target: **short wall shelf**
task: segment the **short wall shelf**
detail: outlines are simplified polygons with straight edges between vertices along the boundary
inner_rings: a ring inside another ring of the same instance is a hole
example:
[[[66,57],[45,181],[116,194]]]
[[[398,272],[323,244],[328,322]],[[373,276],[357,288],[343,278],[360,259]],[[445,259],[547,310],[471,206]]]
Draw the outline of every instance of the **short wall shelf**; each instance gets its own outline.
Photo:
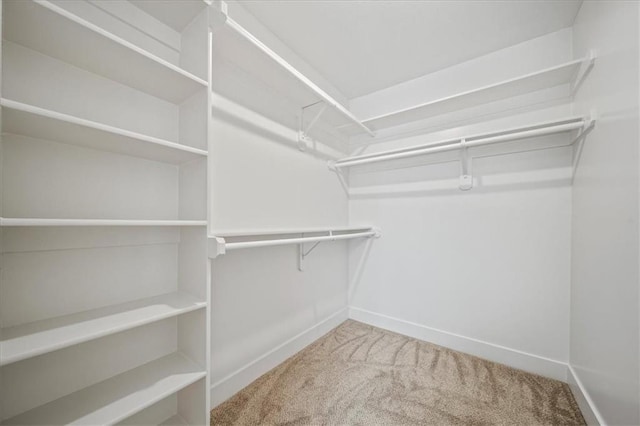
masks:
[[[155,56],[48,1],[28,1],[8,1],[4,3],[4,23],[3,32],[4,38],[47,55],[75,65],[81,68],[119,82],[128,86],[173,103],[180,103],[198,91],[207,87],[207,82],[173,64]]]
[[[119,220],[97,219],[68,219],[24,218],[0,218],[0,227],[24,227],[59,226],[63,227],[70,226],[206,226],[207,222],[203,220]]]
[[[375,130],[380,130],[447,113],[477,106],[565,84],[569,85],[569,92],[572,93],[577,87],[578,83],[589,71],[593,66],[596,57],[592,54],[588,57],[570,61],[562,64],[468,91],[430,101],[414,106],[389,113],[363,119],[364,124]]]
[[[106,151],[174,164],[180,164],[207,156],[207,152],[196,148],[144,135],[107,125],[91,121],[3,98],[0,102],[2,108],[3,132],[17,134],[41,139],[45,139]]]
[[[209,237],[209,257],[214,258],[224,253],[228,250],[273,246],[294,244],[301,245],[307,243],[318,243],[322,242],[362,238],[380,237],[381,233],[379,229],[370,227],[339,227],[337,228],[310,228],[305,230],[301,229],[260,230],[250,231],[243,231],[237,234],[232,234],[225,232]],[[227,242],[227,239],[232,239],[239,238],[243,241],[235,242]],[[265,236],[290,236],[283,238],[265,238]],[[309,236],[303,236],[308,233],[315,235]],[[254,240],[249,237],[259,237]],[[289,237],[296,234],[301,236]]]
[[[176,292],[117,305],[83,312],[2,329],[0,344],[0,365],[8,364],[98,338],[206,307],[206,303],[184,292]]]
[[[15,425],[63,425],[68,424],[111,425],[126,419],[168,396],[206,377],[206,370],[177,352],[143,365],[104,381],[83,389],[7,420],[2,424]]]

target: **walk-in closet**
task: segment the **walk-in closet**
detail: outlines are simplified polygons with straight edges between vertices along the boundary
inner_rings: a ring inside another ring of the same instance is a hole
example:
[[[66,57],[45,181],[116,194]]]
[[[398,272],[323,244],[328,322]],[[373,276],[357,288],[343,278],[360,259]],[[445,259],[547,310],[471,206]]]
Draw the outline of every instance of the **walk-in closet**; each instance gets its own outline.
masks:
[[[0,424],[5,425],[546,425],[640,425],[640,2],[633,0],[341,0],[0,0],[2,38],[0,72]]]

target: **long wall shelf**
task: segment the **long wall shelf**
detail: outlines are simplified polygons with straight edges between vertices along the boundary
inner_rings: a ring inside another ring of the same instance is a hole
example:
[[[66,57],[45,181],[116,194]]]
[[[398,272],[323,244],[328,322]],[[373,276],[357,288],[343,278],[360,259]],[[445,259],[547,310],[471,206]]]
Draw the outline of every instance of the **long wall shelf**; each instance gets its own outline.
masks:
[[[42,0],[34,1],[4,1],[4,20],[3,35],[8,40],[77,66],[173,103],[180,103],[198,91],[208,86],[206,81],[116,36],[48,1]]]
[[[366,231],[374,228],[370,225],[363,225],[361,226],[343,226],[327,228],[327,227],[290,228],[255,229],[214,230],[211,233],[216,237],[225,237],[229,238],[238,237],[256,236],[275,235],[313,234],[317,233],[336,232],[349,232]]]
[[[592,56],[570,61],[562,64],[475,89],[430,101],[414,106],[396,111],[364,119],[363,123],[375,130],[388,128],[428,118],[455,111],[473,107],[533,92],[566,84],[570,84],[570,91],[574,90],[578,81],[590,70],[594,63],[596,57]]]
[[[206,377],[206,370],[177,352],[143,365],[139,367],[41,406],[27,412],[6,420],[3,424],[12,425],[63,425],[67,424],[112,425],[137,413],[168,396]]]
[[[129,155],[172,164],[180,164],[208,156],[206,151],[191,147],[84,119],[7,99],[1,98],[0,103],[2,107],[3,133],[12,133],[42,139],[46,139],[94,149]]]
[[[290,81],[290,85],[294,86],[297,90],[301,87],[312,94],[317,100],[322,102],[332,110],[337,116],[341,117],[342,123],[346,123],[371,136],[374,136],[374,132],[343,105],[321,88],[309,78],[279,55],[236,21],[228,15],[228,5],[223,0],[219,6],[221,17],[220,21],[224,22],[225,26],[231,29],[244,40],[256,48],[276,65],[280,71],[284,71]],[[262,76],[269,76],[276,73],[264,72]],[[302,110],[309,105],[300,105]]]
[[[344,158],[335,162],[329,162],[329,168],[337,169],[413,157],[486,145],[546,135],[583,129],[594,126],[595,120],[582,117],[568,117],[563,119],[532,124],[532,125],[511,128],[489,133],[468,135],[400,149]]]
[[[123,331],[206,307],[206,303],[184,292],[176,292],[117,305],[83,312],[2,329],[0,335],[0,366],[8,364]]]
[[[42,218],[0,218],[0,227],[46,227],[59,226],[63,227],[72,226],[181,226],[207,226],[206,220],[119,220],[97,219],[64,219]]]

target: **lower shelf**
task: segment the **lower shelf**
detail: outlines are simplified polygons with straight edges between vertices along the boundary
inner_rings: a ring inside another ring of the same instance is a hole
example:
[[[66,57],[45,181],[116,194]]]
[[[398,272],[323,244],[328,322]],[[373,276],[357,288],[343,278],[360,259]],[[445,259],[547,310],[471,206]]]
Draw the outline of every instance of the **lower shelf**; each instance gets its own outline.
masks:
[[[207,376],[205,370],[179,353],[174,353],[81,390],[6,420],[3,424],[20,425],[55,425],[72,424],[95,425],[111,425],[123,420]]]
[[[115,333],[206,307],[206,303],[184,292],[176,292],[107,307],[2,329],[0,344],[0,365],[4,365]]]

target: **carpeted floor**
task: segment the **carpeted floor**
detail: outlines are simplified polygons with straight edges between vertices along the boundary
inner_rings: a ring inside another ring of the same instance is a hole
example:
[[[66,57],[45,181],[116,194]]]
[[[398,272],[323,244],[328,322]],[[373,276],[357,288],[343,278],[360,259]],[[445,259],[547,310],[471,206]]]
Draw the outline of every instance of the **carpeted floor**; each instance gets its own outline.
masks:
[[[211,412],[211,425],[423,425],[432,424],[567,425],[585,424],[567,384],[527,373],[465,354],[349,320],[319,340],[258,379]]]

